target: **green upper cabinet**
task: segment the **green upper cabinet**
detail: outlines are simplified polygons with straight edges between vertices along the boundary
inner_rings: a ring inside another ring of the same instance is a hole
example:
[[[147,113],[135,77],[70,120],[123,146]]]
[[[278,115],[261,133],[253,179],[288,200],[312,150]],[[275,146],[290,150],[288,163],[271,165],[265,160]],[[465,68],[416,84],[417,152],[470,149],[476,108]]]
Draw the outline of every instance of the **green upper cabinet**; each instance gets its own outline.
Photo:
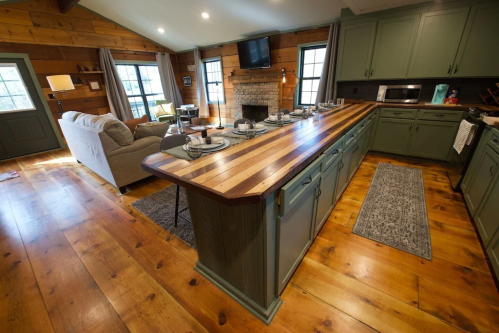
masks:
[[[457,56],[452,76],[455,77],[495,77],[499,76],[499,62],[497,59],[499,52],[499,3],[495,3],[473,6],[470,13],[464,32]]]
[[[441,78],[450,77],[469,11],[469,7],[461,8],[426,13],[422,14],[407,77],[410,78]]]
[[[381,20],[378,23],[375,45],[372,63],[370,72],[369,79],[402,79],[406,77],[408,67],[416,36],[420,15],[413,15],[398,18]]]
[[[418,120],[415,125],[414,134],[411,141],[408,155],[440,160],[447,160],[448,155],[456,136],[459,125],[457,122],[446,122],[432,121]]]
[[[337,80],[341,81],[356,80],[367,80],[370,68],[375,39],[377,22],[369,22],[369,23],[346,25],[341,27],[339,43],[337,69]]]

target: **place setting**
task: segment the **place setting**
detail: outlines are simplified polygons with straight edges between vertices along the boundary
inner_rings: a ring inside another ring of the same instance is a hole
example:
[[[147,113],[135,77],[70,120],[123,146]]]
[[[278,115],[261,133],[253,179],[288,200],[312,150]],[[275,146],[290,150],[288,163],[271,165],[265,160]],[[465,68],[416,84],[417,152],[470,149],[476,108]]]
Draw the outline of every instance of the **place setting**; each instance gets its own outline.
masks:
[[[162,152],[173,156],[187,160],[193,160],[227,148],[233,145],[243,142],[244,141],[234,138],[227,138],[223,137],[218,134],[213,134],[215,135],[204,137],[195,137],[187,136],[184,144],[166,150],[162,150]]]

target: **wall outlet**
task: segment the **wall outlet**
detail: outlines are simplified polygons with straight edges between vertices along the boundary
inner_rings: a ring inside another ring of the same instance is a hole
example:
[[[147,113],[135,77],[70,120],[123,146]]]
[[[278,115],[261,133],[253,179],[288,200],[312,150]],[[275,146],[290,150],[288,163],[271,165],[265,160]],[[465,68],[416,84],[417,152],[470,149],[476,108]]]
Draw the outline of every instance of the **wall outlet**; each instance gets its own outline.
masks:
[[[357,94],[358,88],[354,88],[353,90],[353,94]]]
[[[49,99],[55,99],[55,94],[48,94]]]

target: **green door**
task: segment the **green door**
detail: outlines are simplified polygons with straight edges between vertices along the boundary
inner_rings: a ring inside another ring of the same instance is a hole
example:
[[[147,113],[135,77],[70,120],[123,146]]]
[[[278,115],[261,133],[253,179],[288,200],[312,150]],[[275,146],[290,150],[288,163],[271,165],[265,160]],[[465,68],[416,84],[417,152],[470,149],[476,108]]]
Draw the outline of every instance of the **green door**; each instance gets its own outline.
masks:
[[[491,188],[485,196],[483,201],[478,210],[475,219],[478,229],[485,247],[488,245],[491,239],[499,228],[499,213],[498,209],[499,199],[499,178],[495,176],[495,180]]]
[[[499,155],[488,145],[487,145],[481,157],[475,172],[465,193],[464,194],[465,200],[472,215],[474,216],[476,211],[480,204],[486,192],[494,177],[495,172],[499,164]]]
[[[362,24],[346,25],[341,27],[338,52],[337,71],[337,80],[341,81],[356,80],[367,80],[371,63],[376,33],[376,22],[371,22]]]
[[[499,77],[499,63],[498,59],[499,49],[499,3],[493,3],[491,4],[485,4],[472,7],[464,32],[457,56],[455,65],[452,76],[455,77]]]
[[[60,146],[49,119],[37,89],[31,76],[24,58],[0,58],[0,160],[44,151],[59,148]]]
[[[461,8],[426,13],[422,14],[414,49],[408,73],[408,78],[444,78],[450,76],[469,11],[469,7]]]
[[[408,155],[440,160],[446,160],[455,140],[459,124],[454,122],[443,122],[418,120],[415,124],[415,130],[410,145]]]
[[[357,146],[355,141],[349,145],[344,151],[342,156],[342,160],[340,161],[337,187],[335,197],[336,195],[335,201],[336,203],[339,199],[348,185],[349,169],[351,162],[352,156],[354,151]]]
[[[338,176],[338,172],[341,158],[337,158],[323,173],[320,185],[319,195],[317,205],[317,209],[315,225],[314,230],[314,239],[327,219],[334,206],[335,200],[335,194]]]
[[[377,151],[405,155],[410,140],[412,127],[415,120],[384,118],[379,118],[372,148],[372,150]]]
[[[413,15],[392,19],[380,20],[378,23],[375,46],[369,79],[402,79],[406,77],[411,54],[413,49],[417,31],[420,15]]]

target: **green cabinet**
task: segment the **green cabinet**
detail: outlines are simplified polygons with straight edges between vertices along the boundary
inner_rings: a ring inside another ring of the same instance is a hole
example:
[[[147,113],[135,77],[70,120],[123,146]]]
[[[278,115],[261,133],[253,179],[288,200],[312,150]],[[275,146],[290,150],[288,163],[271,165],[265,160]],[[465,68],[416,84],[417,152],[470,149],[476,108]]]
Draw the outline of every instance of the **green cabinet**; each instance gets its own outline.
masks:
[[[488,143],[492,136],[492,129],[488,127],[484,130],[481,138],[473,157],[471,162],[462,181],[460,186],[462,191],[462,193],[466,193],[468,189],[470,183],[480,162],[480,157],[484,152],[486,148]]]
[[[335,203],[339,200],[344,191],[348,185],[349,179],[349,168],[351,163],[352,157],[354,151],[357,146],[355,141],[350,144],[350,145],[346,147],[343,153],[342,158],[340,162],[338,175]]]
[[[495,3],[472,6],[470,13],[463,35],[461,43],[457,55],[454,69],[452,75],[454,77],[499,77],[499,62],[496,57],[499,53],[499,3]]]
[[[469,7],[445,10],[426,13],[422,14],[407,77],[410,78],[441,78],[450,77],[469,11]]]
[[[379,117],[373,143],[372,148],[375,151],[385,152],[389,153],[405,155],[410,140],[412,127],[415,120],[384,118]]]
[[[499,156],[488,144],[480,157],[478,155],[479,160],[478,164],[472,176],[468,186],[464,194],[464,197],[469,209],[470,213],[474,216],[487,191],[490,184],[491,184],[499,165]]]
[[[495,270],[496,276],[499,275],[499,232],[496,232],[495,236],[494,237],[491,241],[489,245],[487,246],[486,251],[487,253],[493,268]]]
[[[338,158],[332,162],[330,166],[323,172],[322,177],[320,184],[319,194],[317,204],[317,209],[314,230],[314,238],[315,238],[330,214],[336,202],[335,197],[336,188],[337,184],[339,167],[341,160],[341,156],[338,156]]]
[[[494,182],[490,186],[482,202],[479,207],[476,215],[474,219],[476,223],[480,235],[485,247],[490,243],[490,241],[499,228],[499,211],[498,207],[499,201],[499,177],[496,176]]]
[[[415,127],[409,150],[408,155],[439,160],[447,160],[451,148],[455,139],[459,125],[459,123],[452,122],[417,120],[414,126]]]
[[[339,42],[337,66],[337,80],[341,81],[352,80],[367,80],[370,68],[375,39],[376,29],[376,22],[370,22],[361,24],[343,25],[341,28]]]
[[[356,142],[356,146],[353,151],[348,173],[348,182],[352,179],[355,173],[358,169],[365,155],[366,149],[367,144],[368,146],[368,139],[367,135],[368,133],[365,129],[358,138]]]
[[[412,15],[398,18],[388,19],[378,21],[378,26],[376,36],[373,58],[370,72],[369,79],[402,79],[406,77],[408,67],[416,36],[420,15]]]

